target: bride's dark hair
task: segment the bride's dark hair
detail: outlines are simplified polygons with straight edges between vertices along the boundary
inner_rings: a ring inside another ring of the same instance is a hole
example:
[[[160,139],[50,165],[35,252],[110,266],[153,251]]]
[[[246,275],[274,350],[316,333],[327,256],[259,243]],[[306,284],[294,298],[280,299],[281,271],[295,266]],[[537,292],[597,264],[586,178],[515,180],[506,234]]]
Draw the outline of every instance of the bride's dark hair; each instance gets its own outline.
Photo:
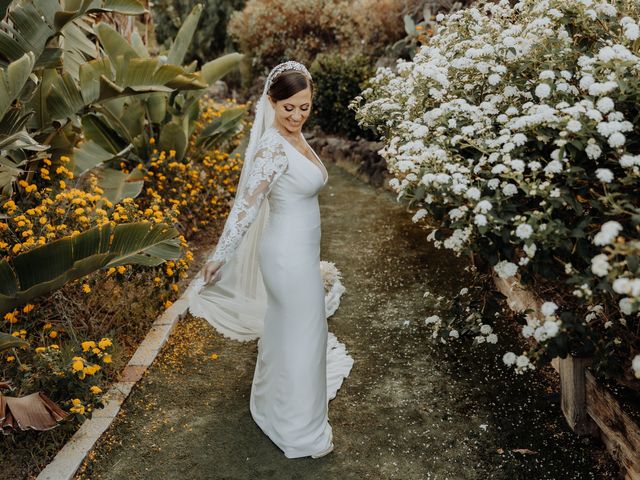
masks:
[[[290,71],[284,72],[277,76],[270,86],[268,93],[271,98],[275,101],[283,100],[292,96],[308,87],[310,88],[312,94],[313,96],[313,81],[309,79],[302,73],[298,71],[292,70]]]

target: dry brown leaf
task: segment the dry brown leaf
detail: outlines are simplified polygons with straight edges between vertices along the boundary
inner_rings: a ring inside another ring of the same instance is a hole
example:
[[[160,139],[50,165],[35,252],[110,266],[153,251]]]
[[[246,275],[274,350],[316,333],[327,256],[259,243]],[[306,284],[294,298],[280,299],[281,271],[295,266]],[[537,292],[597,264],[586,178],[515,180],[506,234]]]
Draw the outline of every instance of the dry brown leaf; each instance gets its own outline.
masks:
[[[521,449],[512,449],[513,452],[530,455],[533,454],[537,454],[538,452],[530,450],[530,449],[523,448]]]
[[[32,429],[40,431],[48,430],[54,428],[60,420],[65,419],[68,415],[42,392],[38,392],[22,397],[11,397],[0,395],[0,426],[4,434],[9,434],[14,429],[19,428],[22,430]]]

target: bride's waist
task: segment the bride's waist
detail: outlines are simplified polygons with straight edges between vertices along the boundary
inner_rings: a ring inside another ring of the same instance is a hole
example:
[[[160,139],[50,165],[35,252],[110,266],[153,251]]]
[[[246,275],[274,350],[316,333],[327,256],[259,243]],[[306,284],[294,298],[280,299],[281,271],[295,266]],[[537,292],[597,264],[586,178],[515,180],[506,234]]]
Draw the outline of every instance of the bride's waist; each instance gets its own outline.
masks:
[[[319,207],[317,202],[307,202],[301,201],[296,203],[279,205],[270,205],[269,212],[269,217],[281,219],[284,218],[315,218],[320,216]]]

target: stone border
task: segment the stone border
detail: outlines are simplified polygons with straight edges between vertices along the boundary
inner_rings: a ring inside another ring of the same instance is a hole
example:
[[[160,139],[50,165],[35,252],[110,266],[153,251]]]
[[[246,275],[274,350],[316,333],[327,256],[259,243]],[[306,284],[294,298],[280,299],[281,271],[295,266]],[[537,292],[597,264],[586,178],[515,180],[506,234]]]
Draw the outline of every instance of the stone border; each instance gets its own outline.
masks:
[[[37,476],[37,480],[72,480],[81,464],[102,434],[109,428],[135,385],[142,377],[168,339],[178,321],[186,316],[188,307],[188,301],[185,294],[191,289],[195,276],[179,298],[154,321],[149,331],[120,375],[119,381],[112,384],[110,388],[105,395],[105,407],[94,411],[92,417],[84,422],[53,459]]]

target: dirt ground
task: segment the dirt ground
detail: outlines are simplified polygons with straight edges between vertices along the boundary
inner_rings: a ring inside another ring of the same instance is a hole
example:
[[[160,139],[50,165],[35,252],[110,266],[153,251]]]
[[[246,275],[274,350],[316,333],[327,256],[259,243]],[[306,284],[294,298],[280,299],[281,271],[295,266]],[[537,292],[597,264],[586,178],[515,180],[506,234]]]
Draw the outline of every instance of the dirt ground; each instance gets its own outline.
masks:
[[[450,296],[466,285],[466,261],[428,244],[424,230],[411,222],[411,217],[389,192],[374,189],[327,161],[330,179],[320,197],[322,217],[322,259],[335,262],[342,273],[346,290],[337,313],[329,319],[329,328],[346,346],[356,363],[329,407],[329,418],[333,428],[335,451],[322,458],[287,459],[252,420],[249,410],[249,396],[257,349],[256,342],[241,343],[223,338],[205,322],[190,317],[181,322],[147,374],[132,392],[120,415],[81,469],[76,479],[206,479],[235,480],[396,479],[401,480],[488,479],[567,480],[616,478],[615,469],[600,445],[574,436],[564,424],[551,376],[537,372],[520,377],[502,365],[502,353],[515,347],[505,344],[475,347],[460,344],[454,347],[432,344],[424,319],[438,311],[422,296],[427,289],[435,296]]]

